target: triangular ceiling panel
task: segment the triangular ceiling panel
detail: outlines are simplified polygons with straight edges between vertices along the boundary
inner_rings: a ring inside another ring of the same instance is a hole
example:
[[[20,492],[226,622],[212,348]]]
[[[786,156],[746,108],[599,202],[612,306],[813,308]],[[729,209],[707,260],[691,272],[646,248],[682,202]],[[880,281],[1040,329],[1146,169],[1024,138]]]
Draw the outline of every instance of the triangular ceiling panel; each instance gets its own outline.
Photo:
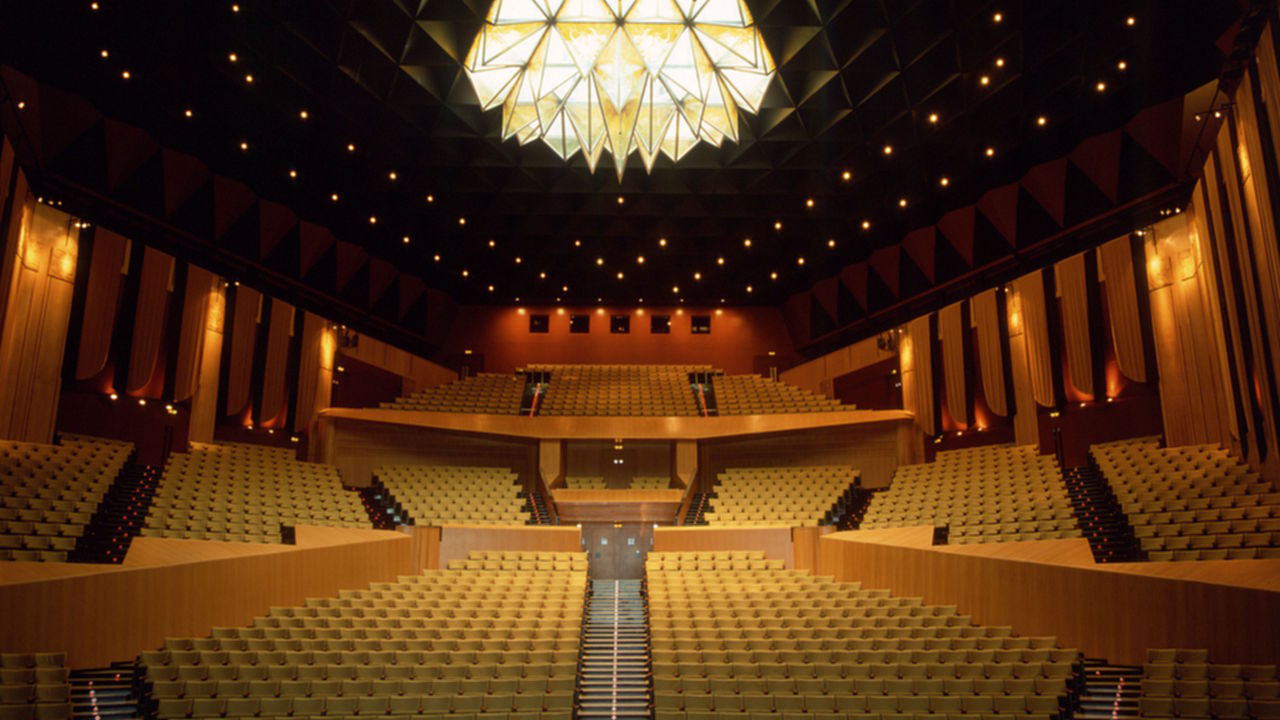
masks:
[[[937,232],[934,225],[908,233],[903,240],[903,249],[909,257],[931,283],[934,279],[935,245],[937,241]]]
[[[1068,157],[1072,164],[1076,167],[1114,204],[1118,199],[1119,166],[1121,139],[1121,131],[1117,130],[1089,138],[1081,143]]]
[[[109,188],[113,191],[117,190],[131,175],[139,170],[159,149],[159,144],[147,133],[133,126],[124,124],[108,118],[104,122],[107,178]]]
[[[1043,208],[1059,227],[1063,226],[1065,221],[1065,183],[1067,162],[1065,158],[1055,160],[1032,167],[1022,179],[1022,185],[1036,202]]]
[[[938,223],[937,227],[945,239],[964,260],[966,264],[972,267],[974,260],[973,244],[974,240],[974,226],[976,211],[973,206],[967,206],[945,214]]]
[[[1018,245],[1017,231],[1018,184],[1010,184],[989,191],[978,200],[977,207],[986,218],[1000,233],[1010,248]]]

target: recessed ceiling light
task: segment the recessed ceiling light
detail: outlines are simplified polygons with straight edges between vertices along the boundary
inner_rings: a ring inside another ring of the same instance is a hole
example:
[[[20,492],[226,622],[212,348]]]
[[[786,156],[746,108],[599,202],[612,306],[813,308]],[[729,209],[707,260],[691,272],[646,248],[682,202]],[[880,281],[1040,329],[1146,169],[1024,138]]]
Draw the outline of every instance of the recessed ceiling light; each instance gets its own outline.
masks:
[[[546,278],[546,273],[547,272],[543,271],[539,273],[539,279],[545,280]]]
[[[411,240],[409,236],[407,235],[402,238],[404,244],[410,244]]]
[[[747,238],[743,240],[744,247],[749,248],[751,247],[752,243],[751,238]]]
[[[371,225],[377,223],[377,217],[372,215],[369,218],[369,222]]]
[[[426,196],[426,202],[429,203],[434,203],[434,196],[430,194]]]
[[[100,54],[103,59],[104,57],[104,59],[109,57],[109,52],[107,49],[103,49]]]
[[[871,224],[869,220],[864,219],[861,225],[863,230],[869,230],[871,226]]]
[[[928,120],[931,124],[935,124],[939,121],[939,117],[937,113],[931,113],[928,118]]]
[[[753,286],[749,285],[747,286],[746,287],[746,292],[748,293],[752,293],[753,291]]]
[[[673,286],[672,289],[673,294],[679,292],[679,287],[677,286]]]
[[[986,86],[989,85],[990,79],[988,75],[984,75],[980,77],[979,81],[982,86]]]
[[[1124,72],[1127,68],[1127,64],[1125,60],[1120,60],[1117,64],[1117,69]]]
[[[776,221],[774,225],[775,230],[779,231],[782,229],[782,225],[781,221]]]
[[[488,242],[488,248],[492,248],[496,247],[496,244],[495,240],[491,239]]]
[[[600,257],[599,256],[596,260],[596,265],[599,266],[603,266],[604,262],[604,259]]]
[[[660,247],[664,247],[668,244],[666,238],[660,238],[659,241],[659,245]]]
[[[128,80],[131,78],[131,74],[129,70],[128,71],[127,69],[122,71],[121,75],[123,79]]]
[[[238,58],[237,54],[235,53],[230,53],[228,56],[229,61],[233,63],[237,62]]]
[[[883,154],[887,156],[893,154],[893,146],[886,144],[883,148]]]
[[[942,176],[939,181],[940,186],[945,187],[949,186],[949,178],[945,176]]]
[[[294,178],[296,179],[298,174],[296,170],[297,169],[291,169],[290,168],[289,173],[290,178]]]
[[[465,278],[469,276],[469,272],[467,269],[463,269],[461,272],[461,276]]]
[[[577,248],[581,247],[581,242],[579,239],[575,239],[574,242],[574,247]]]
[[[465,225],[466,223],[466,218],[464,217],[459,217],[458,222],[459,225]]]
[[[522,264],[522,257],[518,256],[514,257],[514,262],[517,264]]]
[[[1005,63],[1004,58],[1000,57],[995,60],[995,64],[997,68],[1002,68]]]
[[[563,285],[565,286],[562,286],[562,292],[568,292],[568,288],[569,289],[567,285]]]
[[[347,149],[350,153],[355,151],[355,146],[352,142],[347,145]]]
[[[244,141],[243,140],[240,144],[240,149],[243,151],[247,151],[248,147],[248,143]]]
[[[306,109],[301,109],[299,114],[300,119],[305,120],[309,119],[309,114]]]
[[[440,262],[441,261],[441,257],[438,253],[433,256],[433,260],[436,262]]]
[[[776,271],[772,272],[771,272],[770,276],[771,280],[775,280],[775,282],[778,278],[778,274]]]
[[[639,256],[637,256],[637,261],[636,259],[637,264],[644,264],[646,258],[642,255]]]
[[[391,171],[388,175],[389,180],[393,181],[397,180],[397,174],[395,171]]]
[[[722,257],[718,257],[717,260],[717,264],[723,266],[725,263],[725,259]]]
[[[621,205],[625,203],[625,199],[623,196],[619,195],[617,198],[617,204]]]
[[[813,208],[815,203],[815,202],[812,198],[808,198],[805,203],[807,208]]]
[[[693,277],[694,281],[700,281],[702,277],[700,272],[694,272]]]
[[[489,284],[487,290],[492,293],[495,289],[495,285]]]
[[[339,200],[339,196],[337,193],[333,193],[330,197],[331,201],[336,202]]]
[[[849,170],[845,170],[842,174],[842,179],[847,182],[851,180],[852,175]]]
[[[908,203],[907,199],[904,197],[899,199],[899,206],[903,208],[907,207]]]
[[[617,273],[617,279],[619,280],[623,280],[624,278],[624,273],[620,271],[620,272]]]
[[[995,151],[994,147],[988,147],[985,152],[986,156],[989,157],[993,157],[995,153]]]
[[[995,12],[993,16],[993,20],[995,23],[999,23],[1003,21],[1003,16],[1001,12]]]
[[[246,74],[245,77],[245,82],[251,85],[254,81],[254,76],[251,74]]]
[[[1131,27],[1136,25],[1136,19],[1133,15],[1126,18],[1126,25]]]
[[[832,238],[828,240],[828,247],[833,248],[835,248],[837,243],[836,244],[836,239]]]
[[[1099,81],[1096,85],[1096,90],[1100,93],[1106,91],[1106,83],[1103,81]]]
[[[190,109],[186,109],[184,112],[184,116],[188,118],[194,117],[193,116],[193,111]]]
[[[231,9],[233,13],[238,13],[240,10],[240,6],[237,4],[231,4]]]
[[[1047,117],[1042,115],[1037,117],[1037,125],[1042,127],[1047,124]]]

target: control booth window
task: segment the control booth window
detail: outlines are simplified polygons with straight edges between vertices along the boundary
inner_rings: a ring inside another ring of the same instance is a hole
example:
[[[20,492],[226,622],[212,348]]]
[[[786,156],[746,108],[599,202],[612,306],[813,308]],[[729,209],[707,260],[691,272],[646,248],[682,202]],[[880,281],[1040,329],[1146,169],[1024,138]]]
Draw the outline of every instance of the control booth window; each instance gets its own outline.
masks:
[[[614,334],[628,334],[630,330],[630,315],[611,315],[610,332]]]
[[[590,316],[583,314],[579,315],[575,314],[570,316],[570,333],[575,334],[586,334],[590,332]]]
[[[546,314],[534,314],[529,317],[529,333],[545,334],[549,332],[549,316]]]
[[[711,320],[710,316],[704,315],[695,315],[691,317],[691,334],[709,334],[711,331]]]
[[[669,334],[671,329],[671,319],[669,315],[653,315],[651,318],[651,334]]]

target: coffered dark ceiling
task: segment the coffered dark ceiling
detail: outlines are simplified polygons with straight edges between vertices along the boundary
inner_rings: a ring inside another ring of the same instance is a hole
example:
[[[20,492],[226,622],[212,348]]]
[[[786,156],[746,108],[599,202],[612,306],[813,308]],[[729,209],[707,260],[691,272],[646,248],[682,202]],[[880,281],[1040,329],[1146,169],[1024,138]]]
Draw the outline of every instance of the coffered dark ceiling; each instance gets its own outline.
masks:
[[[596,303],[780,304],[834,279],[863,314],[870,309],[865,264],[891,247],[943,241],[916,235],[1096,137],[1219,77],[1247,2],[1228,0],[747,0],[779,67],[760,114],[743,116],[740,142],[698,147],[676,165],[663,158],[649,175],[634,155],[620,184],[607,156],[593,175],[580,155],[564,162],[540,142],[524,146],[500,138],[501,111],[481,112],[461,64],[491,0],[262,0],[183,2],[25,1],[0,3],[0,61],[16,70],[6,90],[15,103],[31,82],[83,99],[85,111],[53,118],[51,100],[27,135],[65,135],[56,153],[38,149],[34,180],[66,193],[68,204],[95,198],[119,211],[159,217],[212,245],[221,244],[278,275],[286,265],[303,291],[338,300],[421,336],[425,313],[413,310],[428,285],[463,303]],[[1189,168],[1162,166],[1141,141],[1119,161],[1137,193],[1184,181]],[[217,218],[205,226],[183,221],[181,206],[198,191],[175,197],[172,184],[211,184]],[[254,212],[256,234],[274,237],[234,243],[239,214],[226,215],[230,187],[239,213]],[[931,267],[922,280],[890,287],[896,300],[926,294],[940,276]],[[929,251],[929,262],[979,264],[971,252]],[[332,253],[331,269],[316,278],[307,254]],[[835,292],[819,292],[841,325]]]

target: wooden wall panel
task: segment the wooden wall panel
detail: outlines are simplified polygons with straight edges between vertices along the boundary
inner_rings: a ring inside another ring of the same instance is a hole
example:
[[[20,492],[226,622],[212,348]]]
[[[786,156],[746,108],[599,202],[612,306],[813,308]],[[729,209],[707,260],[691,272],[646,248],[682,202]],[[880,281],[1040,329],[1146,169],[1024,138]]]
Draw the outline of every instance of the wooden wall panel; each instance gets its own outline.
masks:
[[[1019,635],[1054,635],[1062,646],[1078,648],[1089,657],[1102,657],[1119,664],[1143,664],[1148,647],[1206,647],[1216,663],[1273,663],[1280,651],[1280,560],[1241,560],[1192,563],[1139,563],[1078,566],[1072,548],[1036,543],[1005,543],[998,557],[858,538],[875,530],[832,534],[821,539],[822,572],[842,581],[858,581],[868,588],[889,588],[898,596],[920,596],[930,604],[953,604],[980,624],[1011,625]],[[1067,558],[1064,565],[1057,562],[1059,552]],[[1016,557],[1021,550],[1036,557]]]
[[[68,215],[42,204],[29,203],[22,208],[20,238],[11,265],[13,270],[0,338],[0,437],[30,442],[52,443],[60,389],[63,357],[70,316],[76,261],[77,246]]]
[[[84,314],[76,362],[75,379],[87,380],[99,374],[106,366],[108,358],[123,278],[122,270],[129,247],[129,240],[102,228],[94,228],[93,247],[84,301]]]
[[[9,618],[22,618],[22,622],[9,622],[0,638],[0,652],[65,651],[72,668],[100,667],[160,647],[165,637],[207,636],[213,626],[244,626],[273,606],[299,605],[308,597],[335,596],[340,589],[366,588],[370,582],[393,581],[397,576],[413,573],[409,536],[385,531],[343,530],[343,541],[333,545],[322,537],[330,528],[299,528],[298,546],[273,545],[277,552],[263,553],[250,545],[249,555],[190,562],[181,561],[184,541],[171,540],[177,562],[139,567],[95,566],[96,573],[36,580],[29,573],[23,581],[7,582],[8,569],[0,566],[0,604]],[[248,544],[221,543],[233,551]],[[318,537],[308,545],[308,530]],[[359,540],[352,540],[352,532],[361,534]]]
[[[795,558],[791,528],[783,526],[771,527],[759,527],[721,528],[700,526],[696,527],[659,527],[654,530],[653,552],[684,551],[763,550],[767,558],[783,560],[788,568],[794,568]]]
[[[898,465],[901,449],[897,425],[877,424],[744,437],[727,440],[701,441],[699,464],[699,475],[709,482],[726,469],[732,467],[789,467],[823,465],[841,465],[859,470],[865,487],[886,487]]]
[[[193,265],[188,265],[186,286],[182,303],[180,333],[177,356],[174,366],[174,394],[172,398],[173,402],[183,402],[193,397],[199,385],[203,348],[212,296],[221,292],[221,281],[216,275]]]
[[[425,527],[415,526],[405,526],[400,529],[411,537],[412,542],[411,555],[414,569],[435,569],[440,567],[439,560],[441,528],[432,526]]]
[[[145,248],[139,282],[137,309],[134,317],[126,320],[132,325],[132,337],[126,386],[126,393],[139,393],[150,384],[155,373],[163,339],[166,315],[169,309],[170,291],[175,262],[173,257],[152,248]]]
[[[696,441],[678,440],[674,444],[674,466],[675,476],[685,489],[692,487],[697,476],[698,470],[698,449]]]
[[[985,401],[992,412],[1003,417],[1009,414],[1004,367],[1002,336],[1007,332],[1000,322],[1001,315],[997,304],[1002,300],[996,288],[975,295],[970,301],[971,324],[976,329],[977,361]]]
[[[289,304],[275,299],[271,304],[266,354],[261,385],[262,390],[259,424],[265,427],[283,427],[287,410],[288,386],[286,377],[290,344],[293,329],[295,308]]]
[[[425,359],[367,336],[360,336],[358,344],[354,347],[342,348],[342,354],[356,359],[400,376],[403,382],[403,393],[407,395],[417,391],[454,381],[458,376],[456,372]]]
[[[1054,267],[1055,275],[1055,286],[1060,304],[1066,364],[1069,370],[1071,385],[1082,395],[1097,397],[1105,388],[1094,388],[1093,365],[1093,353],[1095,349],[1091,347],[1091,334],[1087,278],[1084,252],[1057,263]]]
[[[824,355],[792,367],[780,373],[780,380],[786,383],[816,393],[823,393],[825,387],[829,391],[837,377],[875,364],[894,357],[897,350],[883,350],[879,348],[875,338],[867,338]]]
[[[942,363],[944,388],[948,414],[963,429],[969,425],[967,392],[965,381],[965,336],[969,332],[963,321],[963,302],[943,307],[938,313],[938,334],[943,356],[937,360]]]
[[[549,551],[562,552],[583,552],[581,533],[577,527],[511,527],[445,525],[440,528],[438,567],[445,568],[451,560],[465,559],[472,550]]]
[[[234,314],[231,329],[229,365],[224,380],[226,387],[226,398],[225,415],[232,416],[240,414],[250,405],[251,378],[262,295],[258,292],[245,286],[238,286],[235,293]]]
[[[835,531],[834,526],[821,526],[819,527],[800,527],[792,528],[793,555],[793,568],[797,570],[807,570],[812,574],[820,574],[821,569],[820,538]]]

